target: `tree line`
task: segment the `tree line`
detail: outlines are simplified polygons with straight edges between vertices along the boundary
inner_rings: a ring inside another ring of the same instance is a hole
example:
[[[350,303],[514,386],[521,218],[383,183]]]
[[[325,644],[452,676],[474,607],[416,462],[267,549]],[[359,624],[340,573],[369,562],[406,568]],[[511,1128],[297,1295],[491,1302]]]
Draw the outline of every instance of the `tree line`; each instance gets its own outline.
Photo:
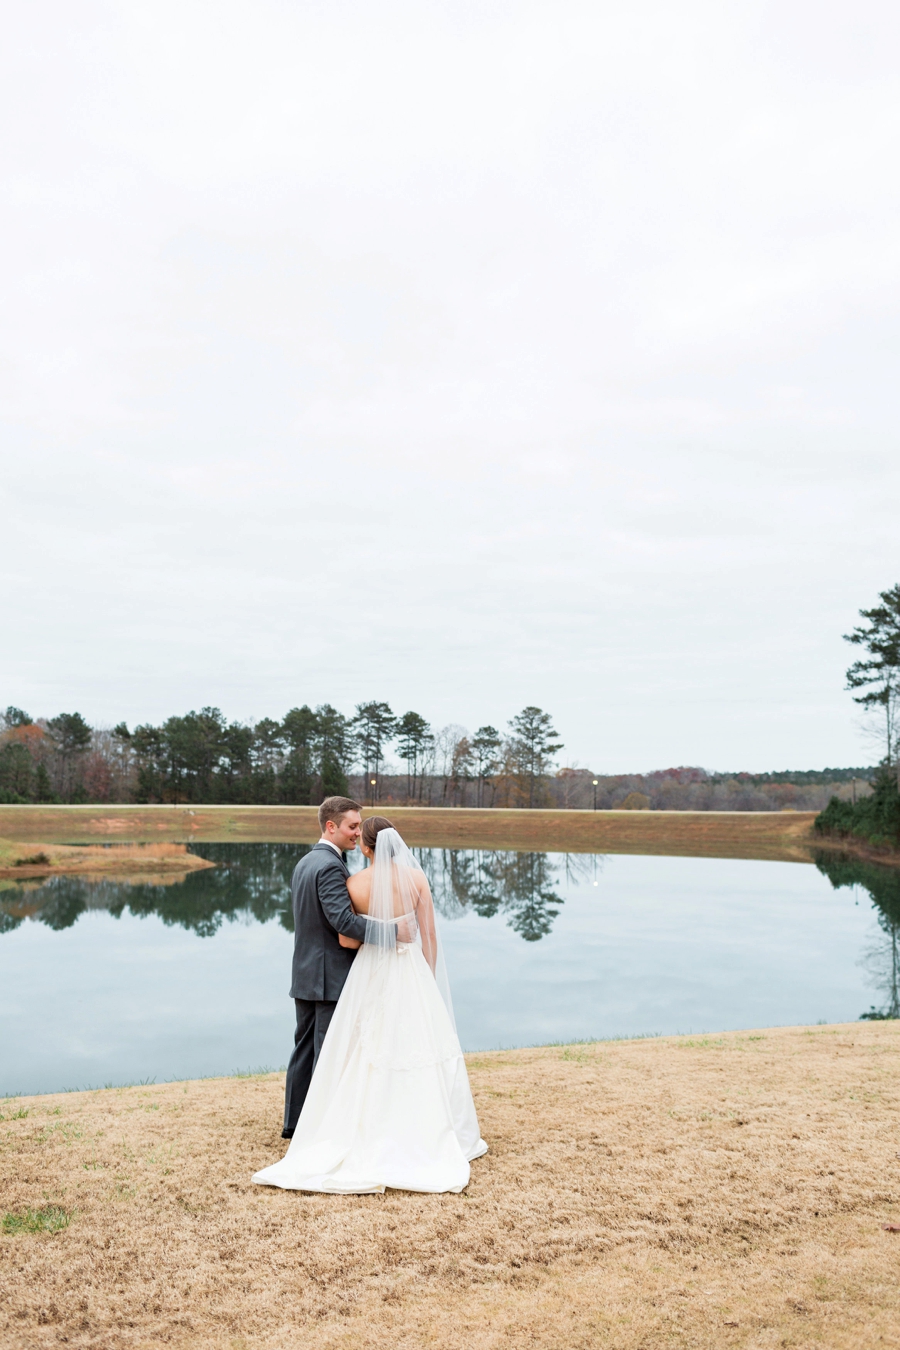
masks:
[[[675,767],[643,774],[603,774],[575,765],[555,766],[560,744],[549,714],[531,705],[511,720],[503,732],[487,724],[470,733],[456,724],[435,729],[415,711],[395,716],[387,703],[374,701],[358,705],[351,717],[326,704],[293,708],[280,720],[266,718],[252,725],[227,721],[217,708],[205,708],[155,724],[94,728],[77,712],[39,720],[12,706],[0,715],[0,803],[107,802],[161,803],[316,804],[331,793],[346,793],[369,804],[459,807],[552,807],[560,809],[747,810],[822,810],[834,795],[847,805],[870,794],[871,767],[773,774],[711,773],[701,767]]]
[[[553,804],[548,784],[561,746],[549,713],[530,705],[511,719],[503,731],[486,724],[472,734],[455,724],[436,729],[414,710],[397,716],[385,701],[359,703],[351,717],[328,705],[294,707],[280,720],[265,718],[253,725],[227,720],[218,708],[207,707],[155,724],[93,729],[78,711],[38,720],[12,705],[0,717],[0,801],[10,803],[134,801],[140,803],[316,804],[330,794],[354,794],[371,803],[538,807]]]

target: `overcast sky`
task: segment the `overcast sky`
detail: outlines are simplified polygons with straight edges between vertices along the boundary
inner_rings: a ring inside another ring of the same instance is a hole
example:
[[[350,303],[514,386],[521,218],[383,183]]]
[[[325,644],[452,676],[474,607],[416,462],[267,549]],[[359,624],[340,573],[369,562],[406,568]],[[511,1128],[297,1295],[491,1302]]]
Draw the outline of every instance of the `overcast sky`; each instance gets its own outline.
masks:
[[[440,723],[501,725],[527,702],[552,711],[569,761],[612,772],[687,764],[761,770],[874,762],[843,680],[856,611],[899,580],[900,108],[896,3],[549,0],[541,3],[247,0],[32,0],[7,11],[0,63],[2,185],[0,347],[3,638],[0,699],[40,716],[77,708],[95,723],[152,720],[211,703],[237,719],[283,714],[293,704],[383,699]]]

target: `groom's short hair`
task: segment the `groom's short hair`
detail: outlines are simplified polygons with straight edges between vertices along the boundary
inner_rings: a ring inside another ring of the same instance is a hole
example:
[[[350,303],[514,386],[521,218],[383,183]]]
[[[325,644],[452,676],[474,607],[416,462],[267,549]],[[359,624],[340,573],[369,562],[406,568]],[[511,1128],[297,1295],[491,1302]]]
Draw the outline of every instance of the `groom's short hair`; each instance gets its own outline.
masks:
[[[324,834],[326,822],[331,821],[337,824],[348,811],[362,811],[358,802],[343,796],[332,796],[325,799],[318,808],[318,820],[320,829]]]

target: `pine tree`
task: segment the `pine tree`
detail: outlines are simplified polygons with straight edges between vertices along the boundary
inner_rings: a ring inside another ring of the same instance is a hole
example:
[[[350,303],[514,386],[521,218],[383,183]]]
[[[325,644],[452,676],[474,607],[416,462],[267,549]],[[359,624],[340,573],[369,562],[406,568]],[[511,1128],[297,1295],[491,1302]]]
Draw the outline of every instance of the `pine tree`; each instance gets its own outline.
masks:
[[[396,727],[396,719],[386,702],[372,701],[356,705],[356,714],[351,725],[355,731],[358,751],[363,762],[367,795],[371,795],[373,804],[377,796],[377,782],[386,744],[393,738]],[[374,786],[372,792],[367,794],[373,780],[374,775]]]
[[[315,711],[316,721],[315,744],[321,799],[336,795],[347,796],[349,789],[347,774],[351,752],[351,742],[348,719],[328,703],[317,707]]]
[[[489,724],[478,728],[472,739],[471,746],[475,758],[476,774],[478,782],[478,807],[484,807],[484,789],[488,781],[498,770],[500,761],[498,753],[502,744],[502,739],[497,729]]]
[[[860,610],[860,617],[868,621],[868,627],[858,627],[844,637],[849,643],[864,647],[870,655],[868,659],[855,661],[847,671],[847,689],[866,691],[855,695],[853,700],[870,710],[882,708],[884,719],[885,765],[896,770],[900,785],[900,727],[897,722],[900,711],[900,584],[880,594],[881,604],[869,610]]]
[[[41,762],[37,768],[35,779],[35,801],[39,803],[52,803],[58,800],[53,793],[49,775],[45,765]]]
[[[537,707],[530,705],[508,723],[512,731],[511,744],[512,758],[520,797],[530,809],[540,804],[543,795],[544,780],[549,770],[552,758],[562,748],[562,743],[555,740],[558,734],[552,727],[552,717]]]
[[[398,722],[396,730],[400,756],[407,764],[407,799],[415,800],[423,759],[434,740],[430,725],[420,714],[409,710]]]

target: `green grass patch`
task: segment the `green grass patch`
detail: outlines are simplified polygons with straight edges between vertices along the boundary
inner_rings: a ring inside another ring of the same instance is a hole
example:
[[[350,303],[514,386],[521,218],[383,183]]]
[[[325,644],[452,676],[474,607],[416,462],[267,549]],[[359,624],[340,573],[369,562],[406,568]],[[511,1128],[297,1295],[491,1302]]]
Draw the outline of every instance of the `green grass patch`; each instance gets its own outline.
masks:
[[[48,1205],[37,1209],[29,1209],[22,1212],[4,1214],[2,1221],[2,1232],[10,1234],[58,1232],[70,1225],[71,1213],[58,1206]]]

